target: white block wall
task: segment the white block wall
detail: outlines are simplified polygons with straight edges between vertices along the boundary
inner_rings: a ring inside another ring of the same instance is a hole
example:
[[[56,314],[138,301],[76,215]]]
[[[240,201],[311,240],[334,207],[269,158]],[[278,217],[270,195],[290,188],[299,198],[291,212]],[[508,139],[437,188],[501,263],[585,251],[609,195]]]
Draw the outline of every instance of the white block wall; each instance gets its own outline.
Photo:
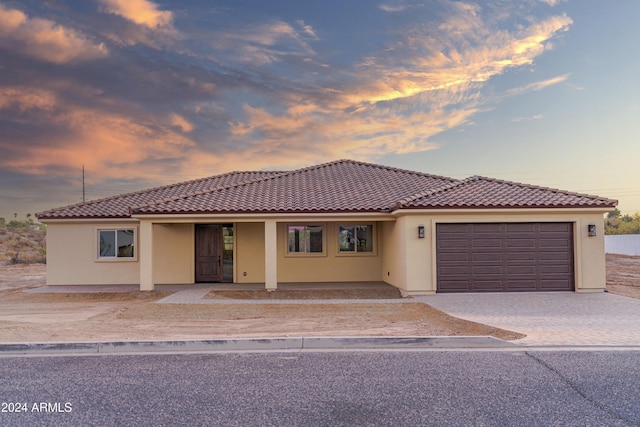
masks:
[[[640,256],[640,234],[635,234],[631,235],[605,235],[605,253],[620,254],[636,256]]]

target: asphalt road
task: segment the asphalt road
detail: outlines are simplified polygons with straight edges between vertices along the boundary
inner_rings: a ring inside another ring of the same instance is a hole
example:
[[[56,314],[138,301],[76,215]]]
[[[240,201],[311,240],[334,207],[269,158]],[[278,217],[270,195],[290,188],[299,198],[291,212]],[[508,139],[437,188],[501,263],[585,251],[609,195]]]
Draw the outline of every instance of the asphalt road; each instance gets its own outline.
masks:
[[[443,351],[439,352],[351,352],[85,356],[1,358],[0,366],[0,426],[76,425],[151,426],[171,425],[286,426],[339,426],[343,425],[418,426],[428,425],[443,426],[577,426],[640,425],[640,351],[564,352],[477,352]]]

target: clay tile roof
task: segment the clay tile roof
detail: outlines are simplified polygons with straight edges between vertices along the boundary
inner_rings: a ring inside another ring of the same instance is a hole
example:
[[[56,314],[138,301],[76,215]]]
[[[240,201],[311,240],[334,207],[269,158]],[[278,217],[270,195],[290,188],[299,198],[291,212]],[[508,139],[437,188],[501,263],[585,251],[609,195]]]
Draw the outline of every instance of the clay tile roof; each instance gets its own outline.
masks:
[[[51,210],[37,214],[39,220],[56,219],[127,218],[133,215],[156,214],[211,214],[389,212],[399,209],[435,209],[458,208],[472,209],[495,208],[523,208],[614,207],[618,202],[610,199],[482,177],[472,177],[462,181],[450,178],[350,160],[340,160],[295,170],[280,172],[233,172],[206,178],[97,200]]]
[[[395,209],[410,208],[436,209],[447,208],[576,208],[599,207],[611,208],[616,206],[617,201],[596,196],[513,182],[477,176],[473,176],[462,181],[441,188],[423,192],[404,199],[399,202]]]
[[[215,176],[150,189],[137,192],[124,194],[50,210],[36,214],[39,219],[100,218],[129,218],[131,207],[157,202],[161,200],[170,200],[174,198],[222,187],[280,173],[281,172],[231,172]]]
[[[426,188],[436,188],[456,181],[454,179],[350,160],[340,160],[266,177],[243,183],[144,206],[134,207],[133,212],[137,214],[168,213],[323,213],[340,212],[376,212],[387,211],[397,203],[400,198]]]

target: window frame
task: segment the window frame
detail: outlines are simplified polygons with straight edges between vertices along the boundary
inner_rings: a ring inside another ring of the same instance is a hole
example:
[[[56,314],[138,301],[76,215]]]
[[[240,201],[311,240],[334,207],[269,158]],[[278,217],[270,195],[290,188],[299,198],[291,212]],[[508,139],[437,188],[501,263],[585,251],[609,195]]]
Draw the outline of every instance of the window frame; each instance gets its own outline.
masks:
[[[326,223],[318,222],[309,223],[286,223],[284,231],[285,231],[285,236],[284,240],[285,248],[285,257],[327,257],[327,232],[328,228]],[[322,252],[293,252],[289,250],[289,233],[290,227],[321,227],[322,231]]]
[[[336,223],[335,235],[336,237],[336,250],[337,256],[353,256],[358,257],[377,256],[377,224],[374,222],[346,222],[344,223]],[[357,250],[357,243],[354,247],[355,251],[342,251],[340,245],[340,231],[341,227],[353,227],[355,233],[358,226],[371,226],[371,234],[372,242],[371,246],[372,250],[368,252],[361,252]]]
[[[119,227],[96,227],[94,235],[95,237],[95,260],[99,262],[134,262],[138,261],[138,253],[139,249],[138,240],[138,227],[132,226],[121,226]],[[133,231],[133,257],[118,256],[117,247],[117,241],[118,231]],[[102,256],[100,253],[100,236],[101,232],[115,232],[115,242],[116,250],[114,256]]]

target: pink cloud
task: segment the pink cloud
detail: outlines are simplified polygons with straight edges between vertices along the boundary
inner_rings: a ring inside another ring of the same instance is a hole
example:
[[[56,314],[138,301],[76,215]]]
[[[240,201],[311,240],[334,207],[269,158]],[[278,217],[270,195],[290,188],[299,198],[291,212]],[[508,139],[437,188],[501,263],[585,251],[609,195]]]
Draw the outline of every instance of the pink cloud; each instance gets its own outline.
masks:
[[[172,128],[171,124],[158,120],[151,116],[140,115],[134,118],[125,113],[116,113],[103,110],[70,105],[58,105],[54,108],[44,112],[32,121],[66,130],[63,134],[52,134],[45,144],[34,144],[21,147],[19,156],[11,156],[0,159],[0,166],[7,169],[30,174],[39,174],[46,173],[53,169],[73,169],[83,164],[92,169],[96,177],[109,178],[120,177],[135,164],[137,177],[151,172],[153,168],[145,169],[144,162],[151,161],[180,159],[195,146],[194,142]],[[29,94],[22,94],[20,98],[14,97],[13,103],[20,102],[31,99]],[[4,141],[10,145],[12,141]],[[39,105],[37,102],[29,105]]]
[[[0,87],[0,109],[5,109],[15,107],[21,112],[34,109],[47,110],[53,109],[56,103],[56,97],[53,92],[36,88],[17,86],[19,87]]]
[[[158,6],[153,2],[146,0],[99,0],[103,7],[103,11],[120,16],[139,25],[145,26],[149,28],[166,27],[171,25],[173,17],[173,13],[169,11],[164,11],[158,10]]]
[[[24,13],[16,9],[9,9],[0,4],[0,44],[2,48],[42,60],[54,63],[66,63],[74,61],[86,61],[108,56],[109,52],[103,44],[95,44],[80,32],[58,24],[52,20],[37,18],[30,18]]]

